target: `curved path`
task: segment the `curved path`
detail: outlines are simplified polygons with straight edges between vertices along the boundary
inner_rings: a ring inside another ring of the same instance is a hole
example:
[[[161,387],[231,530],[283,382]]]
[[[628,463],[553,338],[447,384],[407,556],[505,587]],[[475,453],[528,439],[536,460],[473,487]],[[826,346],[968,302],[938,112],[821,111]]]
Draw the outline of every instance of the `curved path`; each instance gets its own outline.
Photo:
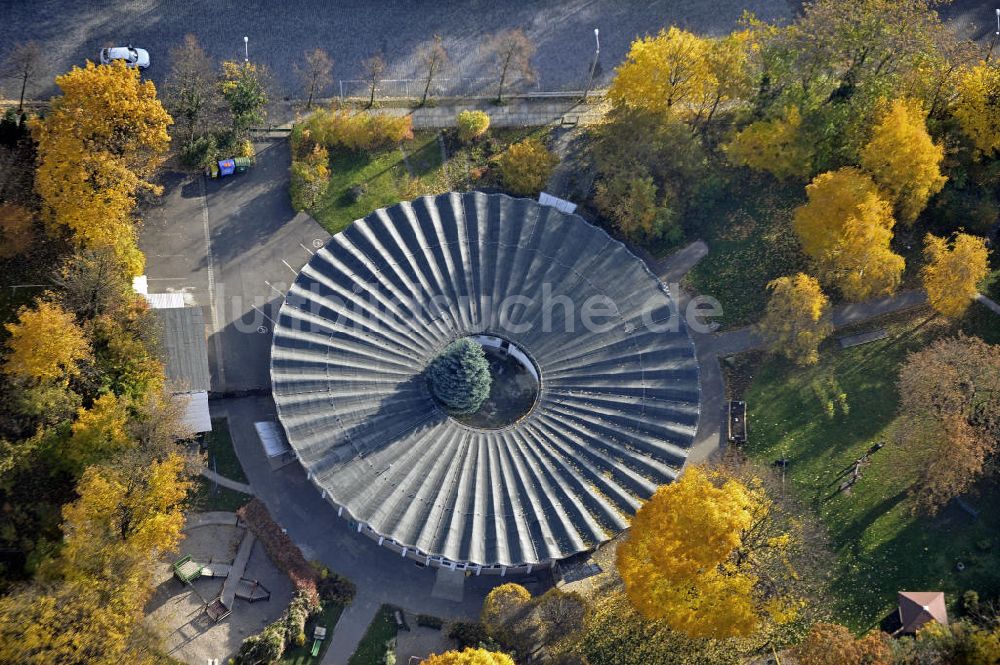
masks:
[[[721,449],[724,443],[722,436],[726,412],[725,383],[719,358],[762,348],[766,342],[749,326],[720,333],[701,333],[691,330],[691,335],[696,347],[701,383],[701,415],[694,443],[688,457],[689,462],[698,463],[706,461]],[[866,321],[873,318],[923,305],[928,298],[923,290],[908,290],[890,296],[857,303],[849,303],[837,306],[832,313],[833,325],[838,328]],[[698,239],[660,262],[651,262],[651,268],[676,291],[682,313],[693,294],[676,285],[708,252],[708,246]]]

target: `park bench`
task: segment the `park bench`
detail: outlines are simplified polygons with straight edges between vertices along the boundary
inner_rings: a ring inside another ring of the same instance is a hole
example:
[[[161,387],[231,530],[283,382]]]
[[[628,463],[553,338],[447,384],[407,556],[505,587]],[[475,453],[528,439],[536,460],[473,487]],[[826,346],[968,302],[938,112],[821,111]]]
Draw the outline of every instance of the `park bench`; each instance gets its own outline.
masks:
[[[313,658],[318,657],[322,642],[326,636],[326,626],[316,626],[314,632],[314,638],[310,653]]]
[[[398,630],[411,631],[401,611],[397,609],[394,613],[394,615]]]
[[[741,446],[747,442],[747,433],[746,420],[747,406],[745,402],[735,400],[729,402],[728,437],[728,441]]]

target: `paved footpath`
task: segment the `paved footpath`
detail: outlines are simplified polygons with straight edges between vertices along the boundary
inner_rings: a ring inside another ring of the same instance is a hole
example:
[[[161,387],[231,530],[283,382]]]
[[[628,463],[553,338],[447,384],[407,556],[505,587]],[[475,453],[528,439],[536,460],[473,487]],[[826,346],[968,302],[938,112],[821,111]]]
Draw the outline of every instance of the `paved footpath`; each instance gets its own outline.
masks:
[[[721,333],[702,333],[691,331],[699,366],[701,389],[701,415],[694,442],[688,456],[689,462],[700,463],[709,460],[723,445],[722,433],[725,419],[726,392],[724,376],[719,362],[721,358],[761,348],[766,342],[755,332],[752,325]],[[883,315],[923,305],[926,301],[926,293],[918,289],[860,303],[848,303],[835,308],[831,317],[833,325],[838,328],[862,322]],[[709,252],[706,244],[699,240],[688,245],[661,261],[651,263],[651,267],[664,283],[670,284],[676,291],[678,282]],[[680,311],[684,311],[693,294],[681,290],[676,295]]]
[[[345,665],[381,604],[393,604],[414,613],[432,614],[447,620],[472,620],[478,617],[482,601],[491,588],[507,580],[498,576],[466,577],[461,601],[435,595],[436,569],[418,567],[410,560],[402,561],[399,555],[356,533],[347,520],[340,518],[307,478],[301,466],[295,463],[272,471],[252,425],[256,421],[276,419],[273,401],[268,396],[212,400],[211,405],[213,416],[228,416],[234,448],[255,494],[266,504],[273,517],[300,547],[308,560],[320,560],[334,571],[352,580],[357,588],[356,601],[345,612],[331,635],[331,645],[324,659],[324,665]]]

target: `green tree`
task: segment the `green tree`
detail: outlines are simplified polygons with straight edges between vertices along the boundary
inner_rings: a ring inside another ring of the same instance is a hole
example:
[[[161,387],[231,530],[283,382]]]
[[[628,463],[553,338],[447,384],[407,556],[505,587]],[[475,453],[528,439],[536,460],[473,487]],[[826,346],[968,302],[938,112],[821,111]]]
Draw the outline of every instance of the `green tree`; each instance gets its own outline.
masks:
[[[481,345],[467,338],[463,338],[449,345],[429,366],[427,372],[432,392],[439,402],[450,412],[457,414],[471,414],[476,412],[489,395],[492,381],[489,364]]]
[[[261,124],[266,118],[266,106],[269,100],[267,71],[263,66],[248,62],[239,63],[225,60],[222,64],[223,73],[220,83],[220,90],[229,107],[233,129],[237,136],[243,137],[251,127]]]

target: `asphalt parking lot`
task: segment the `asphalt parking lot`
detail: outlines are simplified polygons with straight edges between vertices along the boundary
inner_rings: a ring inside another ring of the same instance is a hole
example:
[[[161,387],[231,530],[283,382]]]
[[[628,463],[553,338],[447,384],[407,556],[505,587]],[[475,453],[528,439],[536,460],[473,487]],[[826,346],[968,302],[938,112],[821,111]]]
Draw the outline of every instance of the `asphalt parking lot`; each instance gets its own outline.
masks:
[[[259,143],[256,165],[246,173],[211,181],[199,175],[168,174],[164,180],[165,193],[157,205],[145,212],[140,244],[147,257],[147,274],[150,292],[184,292],[192,303],[204,308],[208,328],[208,343],[213,392],[222,393],[269,388],[269,358],[272,322],[288,287],[314,250],[324,244],[330,235],[307,215],[293,212],[287,194],[289,154],[287,140]]]

